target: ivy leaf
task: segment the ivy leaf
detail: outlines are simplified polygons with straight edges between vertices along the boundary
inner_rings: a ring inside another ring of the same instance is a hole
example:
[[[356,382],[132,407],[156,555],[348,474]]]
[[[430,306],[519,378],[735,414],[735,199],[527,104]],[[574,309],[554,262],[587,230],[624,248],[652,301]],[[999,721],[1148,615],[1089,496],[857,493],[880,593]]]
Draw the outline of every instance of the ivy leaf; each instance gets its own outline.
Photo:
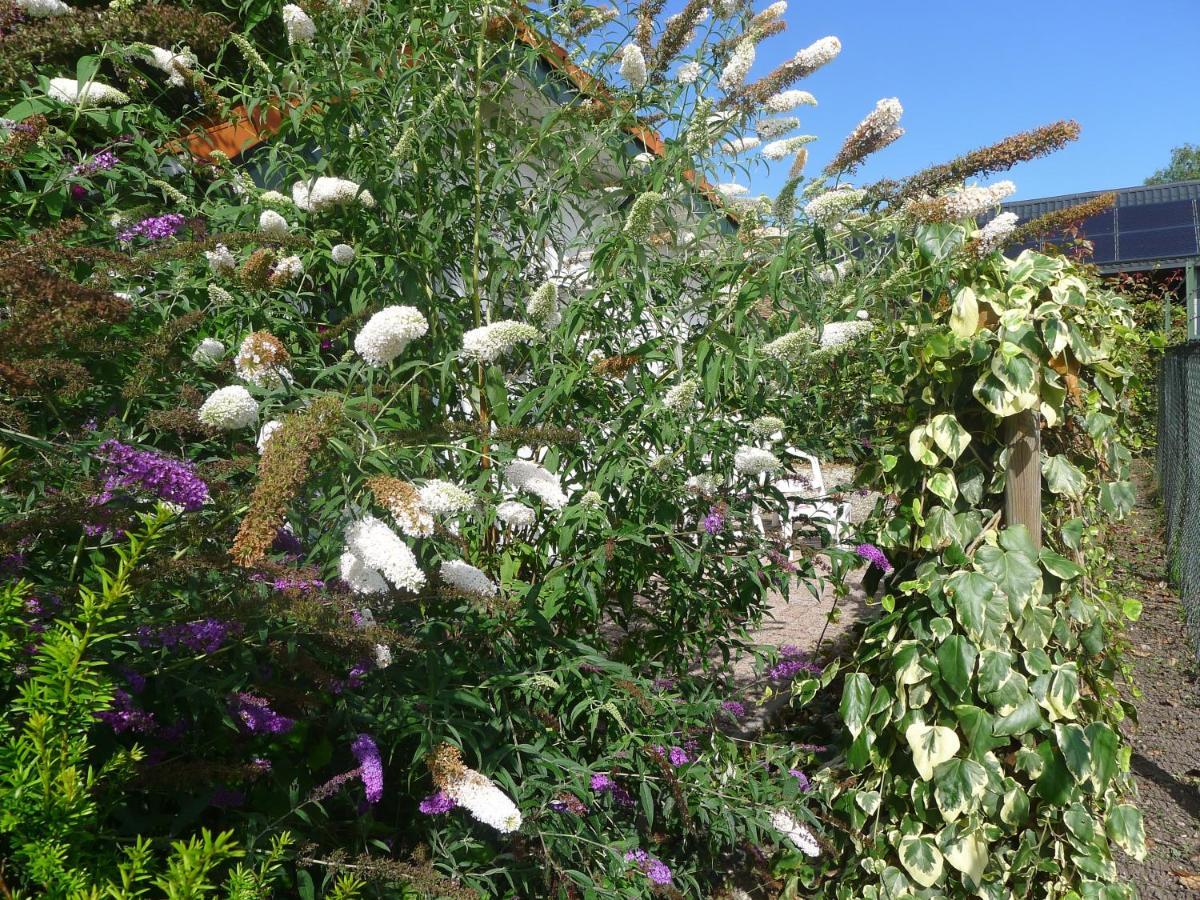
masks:
[[[916,243],[922,255],[931,262],[936,262],[949,257],[965,241],[965,230],[962,226],[952,223],[936,223],[918,227],[916,234]]]
[[[1033,393],[1037,382],[1037,370],[1034,363],[1022,348],[1010,341],[1002,341],[997,349],[990,366],[992,373],[1011,391],[1018,394]]]
[[[942,851],[946,862],[964,875],[972,889],[977,889],[982,881],[982,875],[986,868],[988,859],[988,844],[976,834],[953,837],[946,836],[942,843]]]
[[[1026,733],[1045,724],[1037,703],[1031,696],[1026,696],[1011,713],[996,720],[993,731],[996,736],[1018,736]]]
[[[969,444],[972,436],[962,426],[953,414],[939,414],[932,419],[929,430],[937,446],[952,462],[956,461]]]
[[[1109,810],[1106,823],[1106,831],[1110,839],[1136,860],[1141,861],[1146,855],[1145,837],[1141,813],[1136,807],[1126,804],[1118,804]]]
[[[1045,699],[1041,705],[1051,713],[1052,718],[1075,719],[1075,714],[1072,708],[1079,695],[1078,682],[1078,673],[1074,663],[1069,663],[1062,666],[1055,672]]]
[[[867,716],[873,692],[873,687],[868,676],[862,673],[853,673],[846,676],[843,695],[839,710],[841,716],[852,737],[856,738],[866,724]]]
[[[949,322],[952,332],[957,336],[964,339],[969,339],[978,331],[979,319],[979,307],[975,292],[969,287],[963,287],[958,292],[953,303]]]
[[[1091,749],[1084,729],[1075,723],[1055,724],[1055,733],[1058,745],[1067,766],[1077,782],[1082,783],[1090,778],[1092,771]]]
[[[1010,608],[1015,615],[1041,593],[1042,585],[1041,573],[1034,560],[1022,553],[1005,551],[997,547],[985,544],[975,552],[975,562],[979,569],[995,583],[1010,601]]]
[[[980,763],[970,759],[954,758],[939,765],[935,772],[935,800],[945,820],[951,822],[973,809],[982,797],[987,784],[987,772]]]
[[[961,698],[968,690],[979,651],[968,638],[957,634],[947,639],[938,647],[937,654],[940,675],[943,683],[950,689],[957,698]]]
[[[1118,519],[1124,518],[1133,508],[1136,498],[1135,489],[1130,481],[1119,481],[1102,484],[1100,490],[1100,504],[1103,510],[1111,516]]]
[[[993,737],[995,719],[989,712],[970,704],[962,704],[954,707],[954,713],[961,729],[965,734],[973,756],[979,758],[1001,743]]]
[[[1027,794],[1020,784],[1013,779],[1007,778],[1003,781],[1004,793],[1001,801],[1000,812],[1001,821],[1011,826],[1017,826],[1027,819],[1030,807],[1030,802]]]
[[[923,887],[929,888],[941,879],[943,872],[943,857],[932,837],[918,834],[903,837],[898,845],[901,862],[914,880]]]
[[[912,724],[905,730],[905,738],[912,751],[914,763],[922,779],[928,781],[932,779],[935,767],[954,757],[960,747],[960,740],[953,729],[941,726],[928,726],[920,724]]]
[[[1113,729],[1104,722],[1093,722],[1086,727],[1085,731],[1092,750],[1092,771],[1091,776],[1098,792],[1103,794],[1117,772],[1117,756],[1119,744],[1119,738]]]
[[[1048,549],[1043,549],[1040,555],[1040,560],[1043,566],[1052,574],[1065,581],[1073,579],[1083,574],[1083,567]]]
[[[939,470],[928,479],[928,487],[930,491],[946,502],[952,508],[958,496],[958,489],[953,474],[948,470]]]
[[[1042,460],[1042,473],[1048,488],[1052,493],[1078,500],[1082,498],[1086,485],[1086,478],[1081,470],[1070,462],[1063,454],[1052,456],[1045,456]]]
[[[937,464],[938,456],[934,449],[935,442],[926,425],[919,425],[911,432],[909,438],[909,452],[914,460],[924,465],[933,466]]]
[[[1038,394],[1031,392],[1017,392],[1009,389],[1004,382],[990,371],[984,373],[977,381],[973,388],[973,395],[987,410],[997,417],[1005,418],[1036,406],[1039,401]]]

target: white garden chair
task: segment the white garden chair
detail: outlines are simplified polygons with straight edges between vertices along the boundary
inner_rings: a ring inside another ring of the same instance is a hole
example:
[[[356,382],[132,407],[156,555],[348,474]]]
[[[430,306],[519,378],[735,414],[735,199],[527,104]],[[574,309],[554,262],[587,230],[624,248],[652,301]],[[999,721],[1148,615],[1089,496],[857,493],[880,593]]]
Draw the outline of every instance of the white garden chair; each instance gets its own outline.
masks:
[[[785,540],[792,541],[795,523],[807,520],[826,530],[835,545],[842,544],[844,529],[850,522],[850,504],[817,498],[825,495],[827,491],[819,460],[814,456],[790,447],[785,450],[787,457],[807,462],[810,474],[806,477],[785,477],[774,480],[772,484],[784,497],[787,502],[786,517],[781,516],[780,533]],[[760,508],[756,507],[753,513],[754,524],[765,537],[766,529]]]

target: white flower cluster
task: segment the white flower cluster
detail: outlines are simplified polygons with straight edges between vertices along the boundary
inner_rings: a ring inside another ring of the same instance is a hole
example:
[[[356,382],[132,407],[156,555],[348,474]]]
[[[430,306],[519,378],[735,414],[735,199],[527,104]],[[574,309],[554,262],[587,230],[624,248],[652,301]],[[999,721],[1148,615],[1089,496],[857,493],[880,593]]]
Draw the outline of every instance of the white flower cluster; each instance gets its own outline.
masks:
[[[797,52],[791,64],[796,67],[808,70],[819,68],[833,60],[841,51],[841,41],[835,36],[827,36],[815,42],[808,47]]]
[[[389,306],[373,315],[355,337],[354,345],[356,352],[371,366],[386,366],[407,347],[410,342],[425,335],[428,330],[428,322],[416,308],[409,306]]]
[[[294,204],[302,210],[315,213],[356,202],[366,208],[373,208],[377,203],[369,190],[362,189],[359,184],[348,179],[326,176],[321,176],[310,182],[298,182],[292,186],[292,199]]]
[[[272,272],[271,278],[272,284],[281,285],[301,278],[304,273],[304,267],[301,258],[297,255],[291,255],[278,260]]]
[[[691,378],[682,381],[668,390],[664,396],[663,402],[666,407],[677,412],[684,412],[690,410],[694,405],[699,390],[699,381],[695,378]]]
[[[509,797],[493,782],[482,774],[467,768],[464,776],[445,788],[446,793],[478,821],[491,827],[502,833],[510,833],[520,829],[523,820],[520,811]]]
[[[780,18],[785,14],[788,6],[786,0],[778,0],[754,16],[752,20],[752,25],[760,27]]]
[[[723,484],[722,480],[711,474],[707,473],[689,476],[686,482],[686,487],[691,492],[703,496],[710,496],[719,492]]]
[[[256,444],[257,450],[260,455],[264,452],[266,447],[272,436],[283,424],[281,420],[269,420],[263,424],[257,437]]]
[[[316,35],[316,29],[314,22],[302,8],[295,4],[287,4],[282,9],[281,13],[289,45],[310,43]]]
[[[944,199],[947,212],[952,220],[958,220],[977,217],[996,206],[1015,191],[1015,184],[1007,179],[987,187],[971,186],[947,195]]]
[[[219,276],[227,276],[236,271],[237,263],[235,258],[227,246],[219,243],[213,251],[204,251],[212,274]]]
[[[128,103],[130,98],[124,92],[101,82],[94,80],[81,84],[75,79],[61,78],[54,78],[49,80],[48,93],[49,98],[65,103],[81,106],[91,104],[97,106],[118,106]]]
[[[827,284],[831,284],[835,282],[844,275],[850,266],[850,260],[843,260],[835,264],[824,266],[816,272],[816,277],[818,281]]]
[[[486,597],[494,597],[498,592],[498,588],[487,576],[483,571],[461,560],[443,561],[440,568],[440,576],[442,581],[464,594]]]
[[[746,77],[755,60],[756,50],[754,42],[748,39],[743,39],[735,47],[719,78],[719,85],[726,93],[731,93],[742,87]]]
[[[434,515],[450,515],[459,513],[471,508],[475,502],[472,495],[457,485],[443,480],[434,479],[426,482],[419,490],[421,505],[430,513]]]
[[[536,520],[536,514],[533,509],[517,501],[502,501],[496,508],[496,518],[510,529],[518,530],[532,527]]]
[[[346,527],[345,533],[346,549],[367,567],[384,576],[394,587],[416,592],[426,583],[426,577],[418,567],[412,551],[385,523],[370,514]]]
[[[348,266],[352,264],[356,257],[356,252],[353,246],[344,243],[340,243],[332,247],[330,252],[333,262],[340,266]]]
[[[720,144],[720,149],[724,152],[735,155],[757,148],[761,142],[760,138],[753,136],[744,136],[725,141]]]
[[[736,451],[734,459],[734,467],[736,471],[753,477],[779,469],[782,465],[781,460],[772,452],[759,448],[743,445]]]
[[[342,580],[357,594],[369,595],[387,592],[388,586],[381,574],[368,566],[357,556],[346,549],[342,554],[339,561],[339,573]]]
[[[716,185],[716,189],[721,195],[727,199],[737,197],[745,194],[749,191],[746,186],[733,182],[727,182]]]
[[[183,87],[187,82],[185,72],[192,70],[197,64],[197,57],[191,52],[178,53],[155,46],[148,46],[142,57],[151,65],[168,75],[168,83],[177,87]]]
[[[526,490],[536,496],[547,506],[554,509],[562,509],[569,501],[561,486],[559,477],[538,464],[525,460],[518,459],[509,463],[505,470],[505,480],[516,491]]]
[[[281,214],[273,210],[267,209],[260,214],[258,225],[259,231],[266,239],[279,241],[286,238],[290,229],[288,222]]]
[[[581,497],[579,503],[582,508],[587,511],[596,511],[603,508],[603,498],[597,491],[589,490]]]
[[[275,209],[285,209],[295,206],[289,197],[278,191],[274,190],[265,190],[257,198],[259,203],[265,207]]]
[[[764,139],[774,138],[793,130],[799,126],[800,122],[799,118],[790,116],[758,120],[755,126],[757,133]]]
[[[794,154],[801,148],[817,139],[814,135],[802,135],[795,137],[774,141],[766,145],[761,152],[764,157],[770,160],[777,161]]]
[[[764,355],[785,363],[794,363],[799,361],[812,350],[814,334],[806,328],[787,333],[764,345],[760,350]]]
[[[821,330],[820,343],[822,350],[828,350],[843,346],[870,332],[873,327],[873,323],[866,319],[856,319],[856,320],[828,323]]]
[[[210,337],[201,340],[192,353],[192,360],[199,364],[209,364],[220,360],[226,352],[226,347],[221,341]]]
[[[694,83],[701,73],[701,66],[699,62],[693,61],[688,61],[681,65],[676,73],[676,80],[679,84],[686,85]]]
[[[804,105],[817,106],[817,100],[810,92],[799,90],[788,90],[773,95],[766,100],[763,105],[763,110],[775,114],[787,112]]]
[[[836,223],[846,216],[850,211],[860,206],[866,198],[866,191],[847,187],[826,192],[812,199],[805,207],[805,212],[810,220],[828,226]]]
[[[784,420],[776,416],[764,415],[753,420],[750,424],[749,429],[752,434],[758,437],[766,439],[777,433],[782,432],[785,426]]]
[[[75,10],[60,0],[16,0],[16,7],[32,18],[44,18],[72,14]]]
[[[531,341],[538,337],[540,333],[536,327],[510,320],[504,320],[467,331],[463,337],[463,354],[484,362],[493,362],[519,344]]]
[[[791,814],[784,810],[778,810],[772,814],[771,821],[772,826],[790,840],[795,847],[810,857],[817,857],[821,854],[819,844],[809,830],[798,822]]]
[[[619,69],[620,74],[633,89],[638,90],[645,86],[648,76],[645,58],[641,48],[634,44],[628,44],[621,50],[621,61]]]
[[[531,296],[526,307],[526,312],[531,320],[541,323],[544,327],[552,328],[559,324],[562,319],[558,309],[558,289],[556,283],[552,281],[545,281]]]
[[[258,404],[244,387],[236,385],[221,388],[215,391],[207,398],[198,411],[198,419],[205,425],[223,431],[236,430],[254,425],[258,418]]]
[[[983,226],[975,237],[975,248],[978,255],[985,256],[1001,246],[1017,225],[1018,217],[1015,213],[1007,212],[998,215]]]

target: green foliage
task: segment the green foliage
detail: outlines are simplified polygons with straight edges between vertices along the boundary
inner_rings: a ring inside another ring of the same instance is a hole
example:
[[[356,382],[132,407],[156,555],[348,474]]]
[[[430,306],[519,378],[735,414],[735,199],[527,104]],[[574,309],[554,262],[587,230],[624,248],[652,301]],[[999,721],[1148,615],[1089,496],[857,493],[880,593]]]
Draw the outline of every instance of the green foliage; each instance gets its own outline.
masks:
[[[1184,144],[1172,149],[1170,161],[1166,167],[1158,170],[1144,182],[1148,185],[1169,183],[1188,180],[1200,179],[1200,145]]]
[[[1119,742],[1119,725],[1129,711],[1112,684],[1123,672],[1117,648],[1123,607],[1107,584],[1102,543],[1103,523],[1126,512],[1131,502],[1124,423],[1134,376],[1117,363],[1134,324],[1127,307],[1063,261],[1027,251],[1015,260],[965,261],[938,250],[927,282],[954,293],[932,308],[915,307],[903,324],[887,372],[904,400],[866,475],[897,503],[876,525],[899,571],[886,588],[885,615],[870,625],[843,690],[842,715],[850,740],[842,766],[829,772],[822,794],[846,821],[847,850],[860,857],[835,880],[837,897],[886,897],[932,890],[948,896],[1130,896],[1129,887],[1115,884],[1114,846],[1140,857],[1145,851],[1140,819],[1127,801],[1132,792],[1128,749]],[[1043,421],[1044,547],[1037,548],[1025,526],[997,527],[1007,464],[1002,419],[1026,409],[1038,410]],[[870,796],[870,814],[858,798]]]

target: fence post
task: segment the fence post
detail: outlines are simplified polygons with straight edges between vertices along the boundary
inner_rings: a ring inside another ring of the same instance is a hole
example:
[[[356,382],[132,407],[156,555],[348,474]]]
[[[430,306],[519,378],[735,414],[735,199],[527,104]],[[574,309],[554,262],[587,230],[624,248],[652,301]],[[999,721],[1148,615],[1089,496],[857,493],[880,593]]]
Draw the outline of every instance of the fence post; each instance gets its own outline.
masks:
[[[1027,527],[1036,548],[1041,549],[1042,527],[1040,430],[1037,410],[1027,410],[1004,419],[1004,437],[1008,455],[1004,507],[1004,521],[1007,526],[1023,525]]]

